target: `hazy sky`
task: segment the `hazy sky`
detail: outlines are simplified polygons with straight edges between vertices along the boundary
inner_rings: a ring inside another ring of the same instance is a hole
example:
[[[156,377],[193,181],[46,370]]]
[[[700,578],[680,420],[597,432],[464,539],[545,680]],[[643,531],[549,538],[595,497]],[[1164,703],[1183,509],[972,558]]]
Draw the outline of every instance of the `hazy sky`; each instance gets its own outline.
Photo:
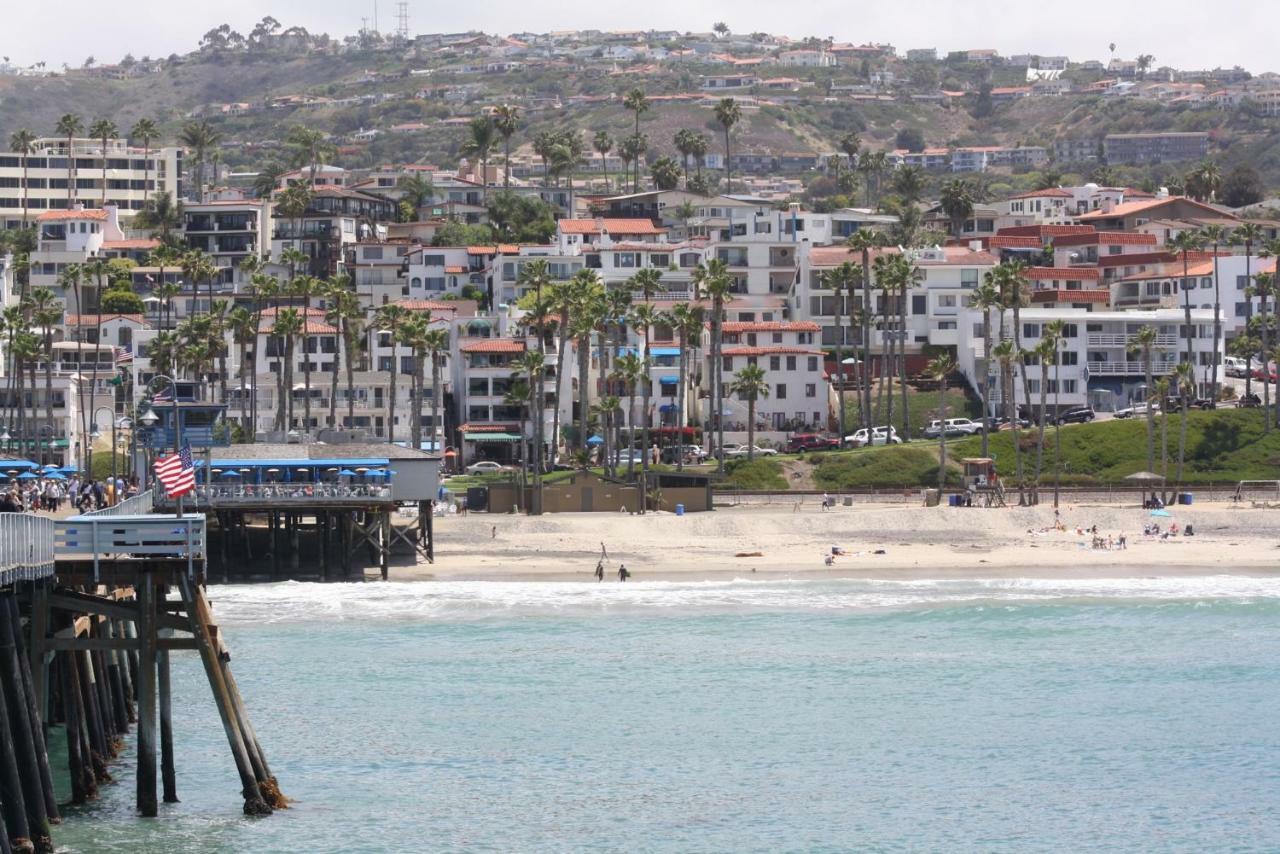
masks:
[[[624,4],[594,0],[470,0],[464,3],[407,0],[412,33],[477,29],[492,33],[583,28],[707,30],[720,19],[736,32],[765,31],[800,37],[815,35],[839,40],[890,42],[900,49],[931,46],[939,49],[994,48],[1006,55],[1024,52],[1104,59],[1113,40],[1121,57],[1154,54],[1157,63],[1189,68],[1241,65],[1255,73],[1280,69],[1280,15],[1273,0],[1164,0],[1154,3],[1131,0],[1073,0],[1063,3],[1022,0],[887,0],[877,3],[854,3],[847,0],[692,2],[688,0],[654,0]],[[245,34],[262,15],[271,14],[286,27],[296,24],[337,37],[358,31],[363,16],[373,19],[375,4],[382,31],[394,29],[397,0],[219,0],[213,3],[190,3],[179,0],[130,0],[122,5],[83,0],[36,3],[5,0],[0,53],[19,63],[79,64],[91,54],[101,62],[114,62],[124,54],[161,56],[192,50],[203,32],[224,22]]]

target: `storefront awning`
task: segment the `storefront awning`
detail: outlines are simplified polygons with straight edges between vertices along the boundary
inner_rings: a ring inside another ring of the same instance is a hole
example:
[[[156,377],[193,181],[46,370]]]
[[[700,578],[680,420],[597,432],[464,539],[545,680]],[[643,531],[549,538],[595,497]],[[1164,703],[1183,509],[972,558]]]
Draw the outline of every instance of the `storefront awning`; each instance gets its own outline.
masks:
[[[482,443],[489,442],[518,442],[522,441],[523,437],[517,434],[503,433],[466,433],[463,437],[465,441]]]
[[[659,376],[659,383],[663,385],[671,385],[678,384],[679,380],[679,376],[668,376]]]
[[[649,351],[651,355],[658,356],[679,356],[681,352],[680,348],[664,347],[652,347]]]

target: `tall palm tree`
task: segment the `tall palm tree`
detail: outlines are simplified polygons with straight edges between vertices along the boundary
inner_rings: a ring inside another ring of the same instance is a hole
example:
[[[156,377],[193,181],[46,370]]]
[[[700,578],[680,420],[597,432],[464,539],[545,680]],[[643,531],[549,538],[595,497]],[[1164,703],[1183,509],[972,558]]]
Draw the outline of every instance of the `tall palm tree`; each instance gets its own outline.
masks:
[[[1013,392],[1013,367],[1015,362],[1021,359],[1020,351],[1011,339],[1002,339],[991,349],[991,354],[997,361],[1001,369],[1002,393],[1006,418],[1010,420],[1013,431],[1012,435],[1015,458],[1015,468],[1020,496],[1022,489],[1022,469],[1020,432],[1016,418],[1016,401]]]
[[[604,179],[606,192],[608,192],[610,185],[607,168],[607,156],[614,146],[613,140],[606,131],[602,130],[596,132],[593,138],[592,145],[595,152],[599,155],[601,163],[601,174]]]
[[[1189,362],[1183,362],[1178,364],[1174,370],[1174,377],[1178,384],[1180,403],[1180,415],[1178,458],[1175,479],[1179,492],[1182,482],[1188,431],[1189,413],[1189,404],[1196,381],[1195,366]]]
[[[1186,230],[1179,233],[1167,242],[1168,249],[1181,256],[1183,271],[1183,276],[1180,283],[1183,292],[1185,353],[1187,362],[1194,364],[1193,342],[1195,337],[1191,314],[1191,294],[1194,288],[1194,283],[1189,276],[1189,254],[1204,249],[1203,237],[1197,232]]]
[[[553,283],[549,295],[549,308],[556,318],[557,353],[556,372],[553,384],[553,393],[556,403],[553,413],[552,435],[553,457],[558,449],[561,429],[560,414],[564,391],[564,378],[566,371],[568,342],[572,336],[571,316],[578,300],[577,290],[581,279],[574,278],[566,281]]]
[[[579,449],[585,449],[589,438],[590,392],[591,382],[590,369],[592,336],[604,320],[605,296],[604,287],[597,273],[591,269],[584,269],[575,273],[571,280],[574,284],[572,293],[574,301],[570,313],[570,331],[576,346],[578,362],[579,390],[578,414],[579,420]],[[601,362],[603,363],[603,344]]]
[[[833,291],[834,313],[834,324],[836,335],[834,356],[839,383],[837,391],[838,401],[838,424],[840,447],[844,447],[844,438],[846,434],[845,369],[843,363],[843,345],[844,330],[841,319],[843,303],[847,300],[850,305],[850,317],[856,310],[852,304],[854,299],[855,285],[863,278],[858,267],[850,262],[843,262],[836,267],[821,274],[821,281]]]
[[[1219,343],[1222,333],[1220,280],[1219,273],[1219,258],[1218,254],[1220,246],[1227,243],[1230,238],[1228,230],[1220,224],[1211,224],[1202,228],[1201,233],[1202,242],[1212,246],[1213,258],[1214,318],[1213,332],[1214,339],[1211,365],[1209,369],[1210,375],[1211,399],[1217,402],[1219,394],[1219,375],[1222,359],[1220,358]]]
[[[324,286],[323,281],[307,274],[295,278],[291,285],[291,296],[302,298],[302,314],[305,320],[306,332],[302,339],[304,384],[304,417],[305,431],[309,432],[312,428],[311,413],[311,392],[312,359],[313,347],[317,355],[320,351],[321,335],[311,333],[311,299],[314,294],[323,292]]]
[[[271,332],[276,339],[282,353],[282,368],[278,375],[278,394],[276,421],[276,429],[281,432],[293,429],[293,363],[295,342],[299,336],[304,334],[304,318],[295,308],[285,308],[277,310]]]
[[[883,236],[878,232],[864,228],[859,228],[845,240],[845,245],[853,252],[861,253],[862,302],[859,317],[861,323],[862,371],[861,381],[862,389],[862,426],[870,430],[873,425],[874,416],[871,410],[872,401],[871,380],[871,338],[872,304],[871,279],[872,270],[871,251],[883,245]]]
[[[683,469],[686,417],[686,400],[688,380],[688,373],[692,351],[699,348],[705,321],[702,308],[688,303],[677,303],[671,308],[670,321],[678,337],[680,350],[679,363],[679,384],[677,392],[677,432],[679,437],[680,451],[676,456],[678,470]]]
[[[726,178],[726,194],[732,194],[732,177],[730,140],[731,130],[741,119],[741,109],[733,98],[724,98],[714,107],[714,113],[717,123],[721,125],[724,135],[725,159],[724,169]]]
[[[229,313],[227,325],[237,349],[240,415],[242,430],[248,438],[256,432],[256,425],[251,423],[249,413],[249,403],[251,396],[256,398],[256,389],[250,392],[247,375],[250,367],[247,355],[249,346],[256,342],[258,327],[257,319],[249,309],[243,306],[237,306]]]
[[[163,246],[174,247],[180,243],[180,239],[174,234],[182,228],[182,209],[180,203],[175,203],[172,196],[167,192],[162,192],[153,196],[146,201],[143,208],[136,215],[133,222],[135,228],[149,230],[153,238],[159,239]]]
[[[434,449],[438,452],[442,450],[444,432],[441,426],[439,416],[442,393],[441,378],[443,355],[448,352],[449,344],[448,332],[443,329],[428,329],[422,340],[423,347],[431,364],[432,384],[432,438]]]
[[[143,145],[144,165],[144,206],[150,198],[151,192],[151,142],[159,136],[158,129],[154,121],[149,118],[144,117],[136,120],[129,132],[129,139],[140,139]]]
[[[1261,328],[1260,333],[1262,351],[1261,360],[1264,370],[1269,370],[1271,351],[1271,324],[1268,320],[1266,302],[1268,296],[1275,297],[1277,277],[1280,273],[1280,239],[1274,239],[1265,243],[1259,254],[1260,257],[1275,259],[1277,272],[1271,275],[1264,285],[1255,278],[1255,282],[1260,295]],[[1280,389],[1275,396],[1276,412],[1276,423],[1280,426]],[[1273,300],[1275,307],[1273,313],[1280,319],[1280,300]]]
[[[354,348],[358,346],[359,334],[358,322],[364,313],[358,295],[350,288],[348,277],[340,275],[322,283],[322,293],[328,303],[325,313],[325,321],[337,330],[337,339],[335,349],[335,361],[330,379],[329,411],[327,421],[329,429],[338,429],[337,406],[339,368],[343,366],[344,350],[346,358],[345,364],[348,375],[348,398],[351,394]]]
[[[420,449],[422,442],[421,426],[422,416],[422,399],[424,395],[424,358],[426,350],[426,336],[428,332],[429,314],[415,312],[405,319],[399,328],[399,340],[410,349],[413,363],[412,377],[410,439],[412,449]]]
[[[1033,353],[1040,366],[1040,397],[1036,460],[1032,491],[1033,503],[1039,504],[1039,489],[1043,466],[1046,421],[1048,417],[1047,400],[1050,365],[1056,365],[1059,344],[1065,325],[1063,321],[1057,320],[1045,325],[1039,344],[1034,348]],[[1055,423],[1059,420],[1055,417]]]
[[[940,354],[929,362],[926,372],[930,377],[939,383],[940,393],[940,407],[938,415],[938,420],[944,427],[947,419],[947,378],[955,370],[955,363],[948,354]],[[947,461],[946,439],[947,435],[947,429],[939,429],[939,463],[938,488],[940,492],[945,488]]]
[[[1149,411],[1159,405],[1161,412],[1161,468],[1163,500],[1167,503],[1169,497],[1167,492],[1168,478],[1168,413],[1165,407],[1171,389],[1169,377],[1163,377],[1158,379],[1150,390],[1146,404]]]
[[[712,300],[710,369],[711,379],[708,419],[714,416],[718,465],[718,473],[723,475],[725,467],[723,409],[723,341],[722,328],[725,304],[732,299],[732,279],[728,274],[726,261],[713,257],[694,269],[693,279],[695,298],[706,297]]]
[[[504,188],[510,188],[511,163],[510,143],[519,126],[519,107],[511,104],[502,104],[496,108],[494,115],[494,126],[503,143],[504,151]]]
[[[628,396],[628,465],[627,476],[629,480],[634,480],[635,436],[635,416],[637,391],[644,380],[645,368],[640,356],[634,353],[627,353],[615,359],[611,375],[612,379],[623,384]],[[642,449],[646,454],[648,449]]]
[[[388,389],[389,393],[388,400],[387,422],[388,442],[394,443],[394,428],[397,409],[397,375],[400,371],[398,349],[401,342],[400,329],[409,319],[411,314],[404,306],[394,303],[389,303],[380,307],[374,317],[373,323],[380,329],[385,329],[389,334],[392,355]]]
[[[973,215],[975,202],[973,186],[969,182],[963,179],[952,179],[943,184],[940,195],[940,205],[943,212],[947,217],[952,230],[952,236],[958,240],[962,235],[964,223]]]
[[[52,387],[54,354],[53,349],[54,331],[63,320],[63,304],[57,300],[52,290],[46,287],[37,287],[31,294],[26,309],[29,313],[31,329],[41,331],[44,368],[45,400],[45,411],[46,423],[53,426],[53,402]]]
[[[609,394],[605,394],[591,408],[599,417],[602,440],[603,466],[606,472],[612,476],[616,476],[616,462],[611,451],[611,443],[613,420],[620,405],[619,397]]]
[[[105,118],[98,118],[90,127],[89,134],[101,143],[102,169],[101,206],[105,206],[107,195],[107,172],[108,154],[107,147],[110,140],[118,139],[118,129],[114,122]]]
[[[535,330],[537,351],[542,357],[545,365],[545,325],[550,307],[544,300],[544,291],[551,283],[550,268],[545,260],[539,259],[525,264],[520,268],[517,283],[527,291],[532,290],[534,297],[534,304],[525,319],[532,322]],[[540,485],[543,466],[545,437],[543,435],[545,398],[545,370],[530,378],[530,390],[532,397],[531,410],[534,450],[534,474]]]
[[[991,354],[992,342],[991,309],[1001,307],[1000,294],[994,282],[994,274],[989,270],[983,277],[982,282],[975,291],[971,299],[971,307],[982,312],[983,360],[983,372],[979,392],[982,402],[981,436],[982,440],[981,454],[984,458],[989,457],[989,429],[990,419],[993,414],[990,409],[992,394],[992,363]]]
[[[187,123],[179,133],[178,141],[195,155],[196,199],[202,203],[205,199],[204,165],[210,150],[216,148],[221,139],[220,135],[207,120]]]
[[[430,179],[420,174],[403,175],[397,180],[396,188],[400,195],[400,200],[409,204],[412,208],[416,217],[420,209],[428,205],[434,197],[435,193],[434,185]]]
[[[488,177],[488,161],[495,142],[497,133],[493,120],[487,115],[480,115],[473,118],[468,126],[469,133],[460,150],[466,156],[478,159],[481,167],[480,180],[482,191],[482,204],[487,205]]]
[[[764,369],[754,364],[748,364],[736,372],[734,379],[728,388],[730,392],[738,395],[740,399],[746,400],[748,405],[748,463],[754,460],[755,413],[757,400],[768,397],[770,392]]]
[[[324,159],[332,157],[336,152],[336,148],[325,133],[316,128],[298,124],[290,128],[286,137],[286,144],[292,151],[292,158],[294,165],[309,168],[308,185],[313,193],[316,187],[318,169]]]
[[[545,354],[536,350],[524,352],[521,356],[511,362],[510,366],[516,373],[511,386],[512,390],[508,396],[508,400],[523,403],[524,420],[535,422],[541,418],[541,412],[534,412],[539,402],[534,399],[537,379],[545,374]],[[541,449],[536,449],[534,455],[524,454],[522,462],[526,479],[530,469],[530,456],[541,457]],[[534,434],[531,438],[536,442],[536,432],[531,425],[530,432]]]
[[[1267,300],[1274,292],[1276,279],[1273,274],[1260,272],[1254,275],[1254,284],[1250,291],[1250,299],[1254,294],[1259,298],[1258,335],[1255,340],[1259,347],[1250,358],[1250,366],[1254,357],[1259,358],[1263,372],[1262,386],[1263,398],[1264,434],[1270,430],[1270,393],[1269,368],[1269,322]],[[1280,391],[1277,391],[1277,402],[1280,403]]]
[[[67,165],[67,209],[72,208],[76,196],[75,173],[74,137],[83,131],[84,126],[81,118],[74,114],[68,113],[61,116],[54,129],[58,135],[65,138],[67,143],[66,153]]]
[[[22,184],[23,188],[23,229],[27,228],[29,221],[29,157],[35,150],[36,135],[30,130],[26,128],[21,128],[10,135],[10,150],[22,158],[23,174]]]
[[[642,461],[642,476],[646,483],[651,450],[650,429],[650,405],[652,389],[651,374],[652,365],[650,344],[653,327],[662,321],[662,314],[647,301],[633,308],[631,321],[635,329],[643,331],[641,360],[643,371],[641,379],[642,389],[641,423],[643,456]],[[641,513],[645,513],[647,501],[641,500]]]
[[[1149,395],[1154,391],[1153,368],[1154,352],[1158,339],[1158,332],[1155,326],[1145,325],[1128,341],[1127,349],[1130,354],[1140,354],[1143,362],[1147,393]],[[1154,473],[1154,413],[1149,403],[1146,408],[1147,460],[1147,470]]]
[[[640,120],[641,114],[649,110],[649,102],[644,92],[636,87],[626,93],[623,100],[625,108],[634,114],[634,137],[640,138]],[[633,181],[633,185],[638,191],[639,183],[639,168],[637,159]]]

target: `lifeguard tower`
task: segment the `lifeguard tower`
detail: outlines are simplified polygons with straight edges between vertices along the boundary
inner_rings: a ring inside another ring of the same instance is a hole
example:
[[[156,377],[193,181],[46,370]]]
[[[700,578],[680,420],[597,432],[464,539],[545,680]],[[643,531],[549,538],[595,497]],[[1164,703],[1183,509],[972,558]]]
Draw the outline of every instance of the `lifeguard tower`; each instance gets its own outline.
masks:
[[[964,468],[964,486],[970,498],[980,500],[983,506],[990,507],[995,506],[1002,507],[1006,506],[1003,485],[997,473],[994,460],[989,458],[966,458],[961,461]]]

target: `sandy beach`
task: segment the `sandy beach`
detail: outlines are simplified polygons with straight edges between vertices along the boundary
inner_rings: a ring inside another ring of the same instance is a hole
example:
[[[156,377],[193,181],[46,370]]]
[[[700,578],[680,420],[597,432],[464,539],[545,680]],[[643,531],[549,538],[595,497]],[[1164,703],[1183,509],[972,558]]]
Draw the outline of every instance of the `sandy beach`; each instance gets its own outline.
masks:
[[[1221,574],[1280,575],[1280,514],[1274,510],[1210,503],[1170,508],[1171,518],[1150,518],[1149,512],[1133,506],[1063,504],[1060,510],[1066,532],[1054,530],[1053,507],[989,509],[862,504],[823,510],[812,500],[800,506],[735,507],[680,517],[664,513],[636,516],[623,514],[487,515],[450,516],[436,520],[436,563],[391,568],[393,580],[589,580],[605,545],[607,580],[615,581],[618,564],[625,564],[636,580],[750,577],[839,577],[881,579],[1041,577],[1070,578]],[[1144,524],[1194,526],[1196,536],[1164,539],[1143,536]],[[1075,532],[1096,525],[1101,538],[1126,536],[1126,549],[1092,549],[1092,536]],[[834,545],[847,552],[828,567],[823,561]]]

